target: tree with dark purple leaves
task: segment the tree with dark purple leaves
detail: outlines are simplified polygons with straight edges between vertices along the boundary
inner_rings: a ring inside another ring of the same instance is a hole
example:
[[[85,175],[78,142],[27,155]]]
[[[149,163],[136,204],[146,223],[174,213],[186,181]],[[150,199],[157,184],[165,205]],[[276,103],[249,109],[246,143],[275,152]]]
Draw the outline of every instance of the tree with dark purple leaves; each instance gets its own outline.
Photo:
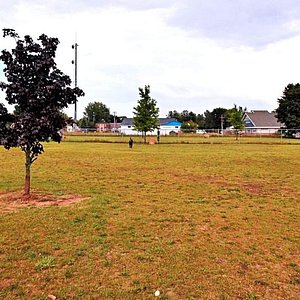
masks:
[[[28,35],[24,36],[24,39],[20,39],[17,33],[12,29],[3,29],[3,37],[13,37],[17,45],[11,51],[3,50],[0,55],[0,60],[4,63],[5,67],[3,71],[6,77],[6,82],[0,82],[0,88],[6,92],[6,100],[8,104],[18,106],[18,114],[10,114],[2,103],[0,106],[0,144],[7,149],[14,147],[19,147],[25,154],[25,176],[24,195],[30,195],[30,169],[33,162],[37,159],[38,155],[44,152],[43,143],[51,140],[59,143],[62,138],[60,131],[67,124],[61,110],[76,102],[77,98],[84,95],[83,91],[79,88],[71,88],[71,79],[56,67],[55,59],[55,55],[59,40],[56,38],[51,38],[44,34],[40,35],[36,42]]]

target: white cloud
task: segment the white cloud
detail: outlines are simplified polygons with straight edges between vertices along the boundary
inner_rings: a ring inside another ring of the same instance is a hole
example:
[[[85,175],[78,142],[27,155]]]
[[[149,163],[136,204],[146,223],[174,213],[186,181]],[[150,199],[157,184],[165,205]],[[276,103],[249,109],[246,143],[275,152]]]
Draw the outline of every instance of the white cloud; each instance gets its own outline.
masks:
[[[179,6],[159,6],[158,1],[152,1],[145,10],[136,1],[130,5],[138,10],[125,7],[127,1],[117,1],[124,6],[99,5],[85,6],[83,1],[77,1],[71,12],[67,11],[65,2],[51,1],[47,4],[43,1],[28,1],[17,1],[15,7],[5,8],[10,11],[9,15],[0,10],[0,28],[7,27],[15,28],[21,36],[28,33],[35,38],[42,33],[59,38],[61,42],[57,54],[58,67],[73,78],[74,68],[70,61],[74,58],[74,52],[71,47],[77,32],[78,52],[78,85],[86,92],[86,96],[78,101],[79,115],[83,112],[85,106],[92,101],[101,101],[120,115],[132,116],[132,111],[138,99],[138,87],[150,84],[152,97],[157,100],[162,117],[170,110],[180,110],[187,109],[198,113],[218,107],[231,108],[234,103],[252,109],[274,109],[277,105],[277,99],[286,85],[291,82],[297,82],[299,66],[298,59],[300,37],[295,34],[300,23],[293,17],[287,25],[294,33],[293,37],[271,43],[264,47],[254,48],[236,44],[220,44],[218,40],[202,35],[196,35],[188,29],[176,26],[169,21],[178,14]],[[11,47],[11,41],[0,38],[1,48]],[[68,110],[69,115],[73,116],[73,107]]]
[[[279,40],[289,38],[295,35],[295,31],[287,30],[285,24],[291,21],[299,20],[300,16],[300,9],[298,0],[267,0],[263,1],[257,0],[225,0],[203,1],[188,0],[178,1],[180,7],[174,17],[170,19],[170,23],[190,31],[197,35],[203,35],[217,40],[225,45],[232,44],[236,45],[243,44],[253,47],[261,47]]]

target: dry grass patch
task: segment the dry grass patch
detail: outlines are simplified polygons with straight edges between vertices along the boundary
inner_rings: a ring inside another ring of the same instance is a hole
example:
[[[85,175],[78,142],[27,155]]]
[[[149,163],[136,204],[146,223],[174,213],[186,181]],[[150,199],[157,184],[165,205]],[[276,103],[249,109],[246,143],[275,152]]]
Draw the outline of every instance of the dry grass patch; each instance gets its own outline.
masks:
[[[0,295],[4,299],[30,299],[45,300],[49,293],[61,299],[154,299],[154,293],[158,288],[161,293],[160,299],[298,299],[300,292],[300,222],[300,196],[299,192],[300,176],[300,155],[299,146],[285,145],[138,145],[130,150],[126,144],[74,143],[65,143],[61,145],[50,144],[33,169],[33,188],[39,191],[46,191],[54,195],[75,194],[91,197],[89,201],[63,207],[51,206],[44,209],[35,208],[18,210],[13,214],[1,214],[0,220],[0,281],[4,283]],[[0,173],[0,190],[15,190],[22,173],[22,169],[12,170],[19,158],[17,153],[11,158],[7,152],[1,152],[1,162],[5,172]]]
[[[0,213],[16,211],[18,209],[28,207],[38,207],[61,206],[65,206],[80,202],[88,199],[88,197],[84,197],[77,195],[63,195],[59,196],[55,195],[38,193],[39,192],[32,191],[30,195],[24,195],[22,191],[17,191],[13,192],[4,192],[0,193]]]

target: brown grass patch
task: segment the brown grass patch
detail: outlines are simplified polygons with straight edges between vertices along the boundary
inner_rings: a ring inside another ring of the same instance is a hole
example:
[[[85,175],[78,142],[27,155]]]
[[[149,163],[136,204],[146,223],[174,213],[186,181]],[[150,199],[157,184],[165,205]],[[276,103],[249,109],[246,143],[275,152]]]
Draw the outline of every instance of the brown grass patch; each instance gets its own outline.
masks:
[[[60,196],[48,194],[44,194],[34,191],[29,195],[24,195],[22,191],[16,191],[10,192],[0,193],[0,213],[17,211],[17,209],[27,207],[38,207],[61,206],[66,206],[83,201],[89,198],[84,197],[77,195],[62,195]]]

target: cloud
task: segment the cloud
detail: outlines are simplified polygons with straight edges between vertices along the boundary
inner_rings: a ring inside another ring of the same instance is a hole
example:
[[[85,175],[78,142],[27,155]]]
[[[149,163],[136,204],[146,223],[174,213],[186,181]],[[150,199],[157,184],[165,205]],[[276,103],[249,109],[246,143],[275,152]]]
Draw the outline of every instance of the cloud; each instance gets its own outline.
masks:
[[[287,30],[286,24],[294,20],[299,20],[300,16],[300,7],[297,0],[267,0],[263,1],[257,0],[216,0],[212,1],[200,0],[198,1],[190,0],[178,1],[180,5],[176,13],[170,21],[172,25],[180,27],[200,35],[221,41],[226,44],[242,44],[254,47],[260,47],[279,40],[289,38],[299,33],[299,30],[295,31]]]
[[[59,68],[74,79],[74,67],[71,62],[75,55],[71,47],[77,34],[78,50],[78,84],[86,93],[85,97],[78,100],[79,117],[89,102],[101,101],[118,114],[131,117],[133,108],[137,104],[139,86],[151,85],[151,96],[157,100],[161,116],[165,115],[171,110],[191,110],[198,113],[218,107],[231,108],[234,103],[250,109],[274,109],[277,105],[277,100],[288,83],[298,81],[300,41],[299,36],[300,24],[297,12],[286,9],[279,11],[280,3],[275,1],[273,9],[268,12],[269,2],[252,8],[249,1],[175,1],[93,1],[72,1],[73,5],[68,9],[69,2],[55,0],[46,2],[37,0],[11,1],[5,7],[6,11],[0,8],[0,28],[7,27],[15,28],[21,36],[28,33],[35,38],[42,33],[59,38],[60,42],[56,59]],[[0,38],[1,48],[11,48],[12,44],[10,40]],[[72,116],[74,110],[71,106],[67,113]],[[293,0],[287,0],[287,4],[292,4]],[[271,24],[272,16],[275,21]]]

